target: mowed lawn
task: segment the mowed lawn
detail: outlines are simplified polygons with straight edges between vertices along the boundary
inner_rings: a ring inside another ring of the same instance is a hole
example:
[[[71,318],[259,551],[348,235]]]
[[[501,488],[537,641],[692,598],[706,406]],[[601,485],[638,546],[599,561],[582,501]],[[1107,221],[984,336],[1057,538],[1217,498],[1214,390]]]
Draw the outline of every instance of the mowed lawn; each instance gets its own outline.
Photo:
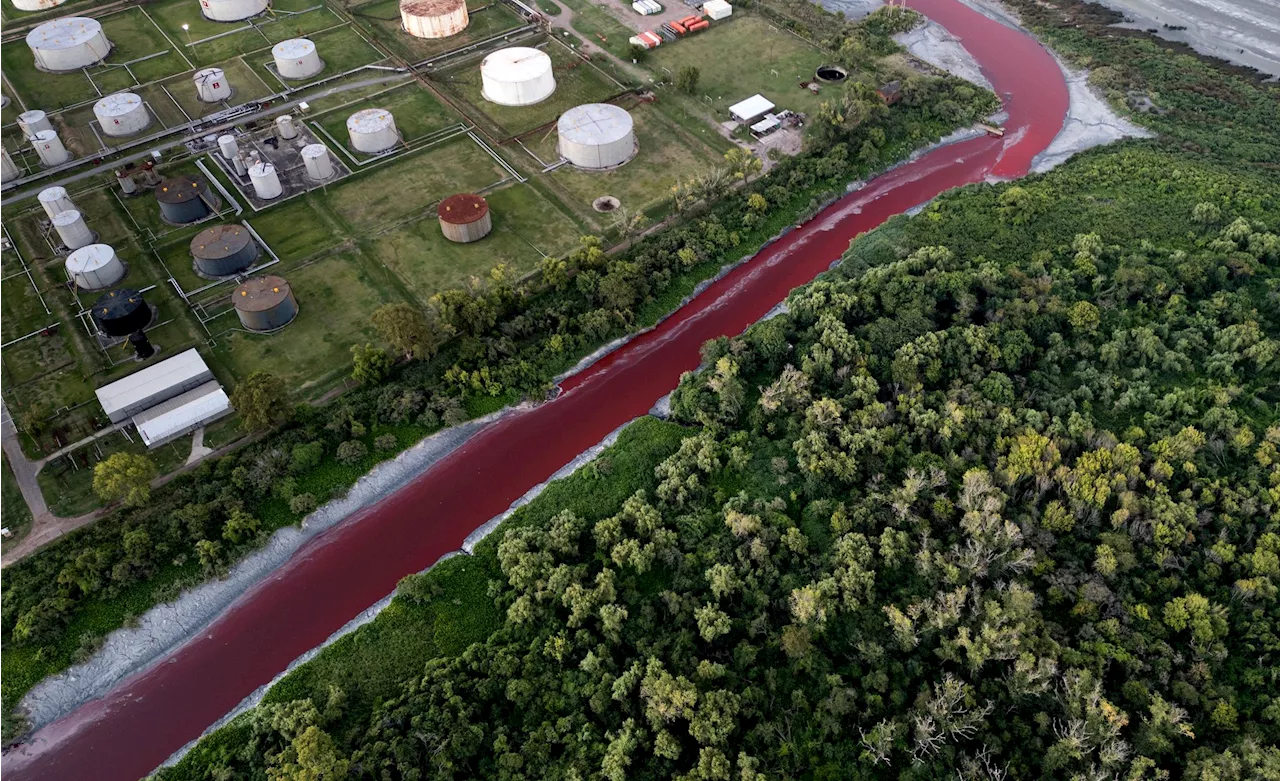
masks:
[[[371,252],[398,276],[423,304],[436,292],[464,283],[469,276],[482,276],[492,267],[505,263],[516,277],[534,269],[545,255],[562,256],[577,246],[578,229],[566,215],[544,199],[530,185],[515,184],[484,194],[490,205],[493,229],[490,234],[477,242],[460,244],[445,239],[433,211],[422,219],[377,237],[371,244]]]
[[[799,87],[800,83],[812,80],[818,67],[829,58],[822,51],[761,17],[748,14],[713,23],[709,29],[673,43],[661,46],[648,54],[645,64],[656,76],[671,79],[682,67],[695,66],[700,72],[696,98],[704,111],[712,112],[720,119],[728,119],[728,107],[759,92],[779,107],[804,112],[815,112],[824,98]],[[703,96],[711,97],[713,104],[706,104]]]
[[[468,0],[469,21],[467,27],[458,34],[440,39],[420,39],[403,32],[398,0],[379,0],[350,7],[350,12],[357,23],[394,52],[410,62],[415,63],[496,35],[524,24],[522,18],[507,4],[489,0]]]
[[[351,147],[346,123],[351,116],[359,111],[372,108],[381,108],[390,111],[395,121],[396,127],[403,141],[409,143],[449,126],[460,124],[461,118],[415,81],[371,97],[365,100],[330,111],[317,120],[324,129],[350,152],[359,158],[367,158],[372,156],[358,152]]]

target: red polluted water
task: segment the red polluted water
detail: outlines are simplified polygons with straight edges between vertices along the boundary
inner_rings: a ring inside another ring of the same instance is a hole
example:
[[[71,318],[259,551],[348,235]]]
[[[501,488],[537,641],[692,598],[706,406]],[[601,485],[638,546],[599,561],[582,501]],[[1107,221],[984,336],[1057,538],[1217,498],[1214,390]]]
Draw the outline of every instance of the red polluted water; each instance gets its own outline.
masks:
[[[67,716],[37,731],[26,744],[5,754],[2,771],[6,781],[37,779],[128,781],[144,776],[306,651],[318,645],[358,613],[390,593],[401,576],[422,570],[461,545],[467,534],[626,421],[643,414],[699,362],[699,346],[709,338],[738,333],[765,314],[792,289],[812,280],[844,252],[853,236],[954,187],[994,177],[1011,178],[1027,174],[1032,158],[1046,147],[1062,127],[1068,105],[1067,88],[1058,64],[1032,37],[990,19],[954,0],[909,0],[911,5],[955,33],[982,67],[1009,112],[1005,138],[982,137],[940,148],[869,182],[710,287],[663,324],[562,383],[565,392],[553,402],[505,415],[395,494],[321,534],[178,650]]]

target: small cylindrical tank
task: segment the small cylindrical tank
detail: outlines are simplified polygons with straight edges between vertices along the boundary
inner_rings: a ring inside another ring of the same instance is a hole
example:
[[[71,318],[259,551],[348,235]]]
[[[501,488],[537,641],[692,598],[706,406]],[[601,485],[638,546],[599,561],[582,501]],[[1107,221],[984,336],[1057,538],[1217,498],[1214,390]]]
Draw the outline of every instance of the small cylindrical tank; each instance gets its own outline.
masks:
[[[93,244],[94,238],[85,221],[82,212],[74,209],[61,212],[53,216],[51,221],[63,244],[70,250],[78,250]]]
[[[217,141],[220,153],[226,160],[231,161],[237,156],[239,150],[237,141],[235,136],[228,134],[220,135]]]
[[[196,222],[209,216],[212,212],[210,204],[214,202],[206,184],[202,177],[183,175],[162,180],[155,190],[155,196],[159,205],[163,219],[172,224],[186,224]]]
[[[216,103],[228,99],[232,96],[232,89],[223,69],[215,67],[198,70],[193,78],[199,100],[208,103]]]
[[[40,204],[48,216],[51,218],[64,211],[77,210],[76,206],[71,200],[66,189],[60,186],[54,186],[42,190],[37,197]]]
[[[133,195],[138,193],[139,189],[138,185],[131,171],[127,169],[120,169],[116,171],[117,180],[122,191],[127,195]]]
[[[74,251],[68,256],[65,264],[68,275],[78,288],[85,290],[98,290],[107,288],[118,283],[126,275],[126,268],[110,245],[91,243]]]
[[[469,20],[466,0],[401,0],[400,7],[403,29],[412,36],[427,39],[445,38],[460,33],[467,27]]]
[[[96,300],[91,311],[92,317],[99,331],[107,336],[122,337],[140,331],[150,324],[152,313],[142,294],[132,289],[117,289],[105,293]]]
[[[241,323],[247,329],[253,331],[271,331],[282,327],[292,321],[298,312],[298,305],[289,285],[283,278],[276,276],[265,276],[248,280],[238,287],[233,294],[233,303]]]
[[[300,152],[308,177],[316,181],[324,181],[335,175],[328,149],[322,144],[317,143],[305,146]]]
[[[50,129],[38,131],[32,139],[32,144],[44,167],[53,167],[64,163],[71,159],[70,154],[63,144],[56,131]]]
[[[283,79],[299,80],[309,78],[319,73],[324,67],[314,43],[310,39],[299,38],[282,41],[273,47],[272,52],[277,71]]]
[[[40,24],[28,33],[26,41],[34,56],[36,68],[53,72],[74,71],[102,61],[110,52],[111,46],[103,31],[102,26],[96,19],[84,17],[64,17]]]
[[[276,131],[280,138],[287,140],[291,140],[297,137],[299,133],[294,124],[292,115],[285,115],[278,117],[275,121]]]
[[[201,11],[204,17],[212,21],[221,22],[228,22],[244,20],[264,12],[269,6],[269,0],[200,0]]]
[[[36,133],[45,130],[54,130],[46,112],[38,109],[32,109],[19,114],[17,121],[20,130],[25,138],[33,138]]]
[[[263,200],[269,200],[279,197],[282,193],[282,186],[277,172],[273,164],[263,161],[259,161],[249,168],[248,174],[257,197]]]
[[[8,151],[4,149],[0,149],[0,183],[6,183],[14,179],[18,178],[21,172],[13,160]]]
[[[470,194],[457,194],[444,199],[437,208],[438,215],[443,235],[449,240],[460,243],[467,243],[478,241],[492,231],[492,222],[490,210],[486,199],[478,195]]]
[[[104,133],[109,136],[116,137],[130,136],[142,131],[150,124],[150,117],[142,98],[134,93],[124,92],[105,96],[94,105],[94,113]]]
[[[358,151],[370,154],[376,154],[392,148],[398,143],[399,138],[394,119],[390,111],[378,107],[359,111],[351,115],[347,121],[347,127],[352,147]]]
[[[207,229],[194,236],[190,248],[197,271],[206,276],[215,277],[231,276],[248,268],[259,258],[260,250],[251,233],[242,225],[219,225]]]

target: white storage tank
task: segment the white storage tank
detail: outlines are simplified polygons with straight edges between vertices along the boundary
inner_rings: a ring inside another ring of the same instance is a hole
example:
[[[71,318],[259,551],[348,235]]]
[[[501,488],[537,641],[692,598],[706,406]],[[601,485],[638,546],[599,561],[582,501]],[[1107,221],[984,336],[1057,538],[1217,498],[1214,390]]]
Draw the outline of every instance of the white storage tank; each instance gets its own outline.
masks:
[[[621,165],[631,159],[637,151],[633,120],[626,110],[610,104],[585,104],[570,109],[560,116],[557,126],[559,139],[558,146],[560,154],[575,166],[588,169],[606,169]]]
[[[47,10],[58,6],[68,1],[66,0],[12,0],[13,7],[18,10],[30,12]]]
[[[268,162],[260,161],[248,169],[249,176],[256,195],[263,200],[269,200],[279,197],[282,193],[282,187],[275,166]]]
[[[142,98],[135,93],[123,92],[105,96],[94,105],[94,113],[104,133],[109,136],[116,137],[131,136],[144,130],[150,123],[150,117]]]
[[[66,189],[60,186],[54,186],[42,190],[38,195],[38,201],[48,216],[51,218],[64,211],[76,210],[76,206],[71,200]]]
[[[298,131],[294,124],[292,115],[285,115],[278,117],[275,121],[276,131],[280,138],[287,140],[292,140],[298,136]]]
[[[305,146],[301,151],[301,155],[308,177],[316,181],[324,181],[334,176],[334,171],[327,147],[322,144],[317,143]]]
[[[10,156],[8,150],[0,149],[0,183],[6,183],[14,179],[18,178],[21,172]]]
[[[51,221],[63,243],[69,250],[77,250],[93,243],[95,238],[85,222],[83,214],[77,210],[73,209],[61,212],[54,216]]]
[[[103,31],[101,24],[95,19],[84,17],[66,17],[47,22],[36,27],[27,34],[26,41],[34,56],[37,68],[53,72],[73,71],[102,61],[110,53],[111,45]]]
[[[352,147],[358,151],[370,154],[376,154],[392,148],[398,143],[399,138],[393,116],[389,110],[378,108],[372,108],[359,111],[350,116],[347,122],[347,127]]]
[[[90,244],[71,253],[66,260],[66,270],[70,278],[80,290],[97,290],[111,287],[118,283],[126,275],[126,268],[111,246],[104,244]]]
[[[34,109],[21,113],[17,119],[18,126],[24,137],[29,139],[34,137],[37,132],[54,129],[45,111]]]
[[[282,78],[294,80],[306,79],[319,73],[324,67],[314,43],[310,39],[299,38],[282,41],[273,47],[272,52],[277,71]]]
[[[488,55],[481,64],[482,96],[490,102],[508,106],[524,106],[538,103],[553,94],[556,84],[549,55],[538,49],[523,47],[513,47],[499,50]]]
[[[219,22],[229,22],[247,19],[262,13],[267,10],[270,0],[200,0],[201,12],[206,19]]]
[[[32,144],[43,165],[47,167],[54,167],[68,161],[71,157],[55,131],[51,129],[39,131],[32,139]]]
[[[235,159],[239,151],[236,139],[233,135],[228,134],[220,135],[217,141],[220,153],[227,161],[231,161]]]
[[[217,103],[229,99],[232,95],[232,89],[223,70],[215,67],[198,70],[194,76],[194,81],[199,101],[207,103]]]
[[[403,29],[412,36],[427,39],[445,38],[460,33],[467,27],[469,20],[466,0],[401,0],[400,7]]]

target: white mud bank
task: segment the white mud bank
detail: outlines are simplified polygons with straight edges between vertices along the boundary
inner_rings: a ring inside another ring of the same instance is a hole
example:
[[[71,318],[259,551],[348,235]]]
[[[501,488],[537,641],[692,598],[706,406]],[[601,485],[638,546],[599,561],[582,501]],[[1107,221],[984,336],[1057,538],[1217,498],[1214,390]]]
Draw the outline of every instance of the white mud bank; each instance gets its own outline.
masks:
[[[1126,15],[1126,21],[1116,26],[1151,31],[1168,40],[1185,43],[1198,52],[1280,77],[1280,3],[1275,0],[1098,0],[1101,4]]]
[[[894,39],[914,56],[944,71],[990,90],[992,86],[983,73],[978,63],[963,46],[960,40],[935,21],[930,20],[906,33],[895,35]]]
[[[1110,106],[1088,83],[1088,71],[1072,71],[1059,58],[1058,62],[1067,82],[1070,101],[1068,113],[1063,128],[1047,148],[1032,160],[1032,171],[1043,173],[1061,164],[1074,155],[1090,148],[1115,142],[1125,138],[1148,138],[1152,136],[1150,132],[1118,115]]]

